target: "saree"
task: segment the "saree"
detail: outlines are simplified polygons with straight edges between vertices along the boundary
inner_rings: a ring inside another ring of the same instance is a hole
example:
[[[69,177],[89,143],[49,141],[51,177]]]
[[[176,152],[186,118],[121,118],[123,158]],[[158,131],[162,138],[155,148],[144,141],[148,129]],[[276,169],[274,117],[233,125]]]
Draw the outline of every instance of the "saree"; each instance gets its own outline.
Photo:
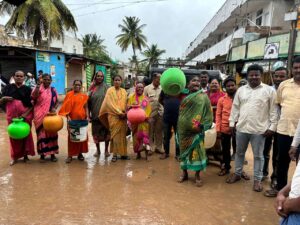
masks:
[[[89,96],[88,105],[91,116],[92,132],[93,139],[96,144],[102,141],[105,141],[109,139],[109,133],[106,127],[100,122],[99,117],[99,112],[108,88],[108,85],[103,82],[99,85],[92,84],[89,90]]]
[[[45,155],[43,156],[54,154],[58,154],[58,148],[59,150],[58,141],[58,134],[56,133],[50,133],[46,131],[43,127],[43,120],[55,105],[57,101],[57,97],[58,95],[55,89],[56,88],[51,87],[45,88],[42,83],[39,91],[39,95],[36,99],[32,94],[31,96],[35,103],[34,106],[34,123],[37,135],[37,150],[39,155]],[[35,88],[32,93],[33,94],[35,90]]]
[[[212,92],[207,92],[207,94],[209,98],[213,111],[213,122],[215,122],[216,113],[218,100],[222,97],[225,96],[225,93],[219,90],[218,91],[214,93]]]
[[[68,92],[65,98],[61,108],[59,111],[59,115],[66,116],[70,118],[72,120],[86,120],[87,118],[86,110],[85,108],[88,100],[88,96],[86,94],[80,93],[76,93],[73,91],[69,91],[71,92]],[[72,142],[70,139],[70,133],[68,130],[68,157],[77,156],[81,153],[87,153],[88,151],[88,137],[86,141],[80,142]]]
[[[6,116],[8,125],[12,123],[12,119],[15,118],[21,117],[23,113],[27,111],[29,107],[32,107],[30,100],[30,95],[31,91],[30,87],[22,86],[19,88],[14,84],[10,84],[4,88],[2,94],[4,96],[13,97],[14,100],[6,103],[5,107],[6,111]],[[10,155],[12,160],[16,160],[25,156],[26,155],[34,156],[35,155],[33,138],[30,130],[29,134],[26,138],[19,140],[9,138],[10,142]],[[31,111],[24,120],[24,121],[28,123],[31,128],[33,117],[33,112]]]
[[[99,118],[103,125],[109,130],[110,134],[110,151],[115,155],[127,156],[127,142],[126,138],[127,126],[126,119],[120,119],[119,115],[126,112],[127,94],[125,89],[121,88],[118,90],[115,89],[115,87],[110,87],[107,92],[100,110],[99,114]]]
[[[181,103],[179,112],[180,110],[178,121],[178,138],[180,150],[181,168],[183,170],[188,170],[199,171],[204,170],[207,166],[207,159],[204,146],[204,137],[205,131],[211,127],[212,123],[212,113],[211,109],[210,102],[206,94],[201,90],[187,96]],[[196,131],[199,126],[201,128],[201,132]]]
[[[149,123],[147,122],[146,121],[138,124],[132,124],[131,125],[129,121],[128,122],[133,134],[133,148],[135,153],[141,152],[143,145],[150,145],[149,132]],[[149,118],[151,113],[151,106],[149,101],[147,97],[143,95],[139,96],[135,93],[131,95],[128,97],[127,107],[129,107],[132,105],[139,105],[141,109],[145,110],[146,117]]]

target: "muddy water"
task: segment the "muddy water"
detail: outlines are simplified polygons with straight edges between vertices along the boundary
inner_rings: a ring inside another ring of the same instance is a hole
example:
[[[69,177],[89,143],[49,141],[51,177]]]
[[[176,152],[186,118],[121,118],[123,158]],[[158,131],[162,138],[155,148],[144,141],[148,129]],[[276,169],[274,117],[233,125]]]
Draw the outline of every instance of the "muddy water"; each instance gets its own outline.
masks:
[[[4,115],[0,113],[0,224],[11,224],[15,225],[24,224],[70,225],[81,224],[122,224],[127,225],[154,224],[202,224],[206,225],[247,224],[269,225],[278,224],[279,218],[275,213],[273,207],[274,199],[265,198],[262,194],[253,192],[251,181],[244,181],[231,185],[225,183],[225,177],[217,177],[218,168],[210,165],[203,175],[204,186],[196,189],[192,178],[184,184],[178,184],[176,181],[180,173],[179,165],[172,157],[161,162],[158,155],[151,156],[150,162],[139,160],[119,161],[115,163],[110,163],[110,159],[104,160],[103,153],[99,159],[93,157],[95,148],[90,138],[90,152],[85,155],[86,159],[83,163],[75,160],[70,164],[63,163],[67,152],[67,138],[65,129],[59,133],[60,154],[56,163],[48,162],[40,165],[37,155],[31,159],[29,163],[20,162],[12,167],[8,166],[9,162],[9,148]],[[249,152],[247,156],[250,163],[244,169],[252,174],[252,156]],[[264,185],[266,189],[270,183],[266,181]],[[134,157],[130,148],[130,155]]]

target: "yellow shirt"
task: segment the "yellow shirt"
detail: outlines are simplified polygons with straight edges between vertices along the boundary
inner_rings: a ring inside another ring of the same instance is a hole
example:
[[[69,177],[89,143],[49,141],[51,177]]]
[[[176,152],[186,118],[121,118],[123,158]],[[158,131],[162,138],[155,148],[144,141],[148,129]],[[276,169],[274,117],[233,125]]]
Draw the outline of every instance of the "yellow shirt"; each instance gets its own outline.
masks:
[[[150,102],[151,107],[152,111],[150,117],[153,117],[157,115],[162,116],[163,114],[163,107],[159,102],[159,98],[161,91],[162,90],[160,86],[156,88],[155,88],[153,84],[151,82],[151,84],[145,87],[144,90],[144,95],[147,96]]]
[[[293,78],[282,82],[279,87],[277,91],[277,101],[278,103],[281,107],[281,113],[277,128],[277,133],[279,133],[283,135],[294,136],[296,131],[297,125],[300,118],[300,85],[296,83],[295,82]]]

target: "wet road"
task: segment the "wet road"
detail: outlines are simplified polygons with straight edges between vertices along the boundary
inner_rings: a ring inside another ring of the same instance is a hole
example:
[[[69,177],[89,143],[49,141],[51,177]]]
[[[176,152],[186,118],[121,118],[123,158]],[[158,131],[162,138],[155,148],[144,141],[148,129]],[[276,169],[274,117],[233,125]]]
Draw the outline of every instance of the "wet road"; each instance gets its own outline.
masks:
[[[59,133],[60,154],[56,163],[48,162],[40,165],[37,155],[27,163],[20,162],[10,168],[9,164],[9,154],[8,137],[6,131],[6,122],[2,113],[0,113],[0,224],[10,224],[14,225],[25,224],[71,225],[80,224],[126,224],[130,225],[151,224],[155,225],[164,224],[202,224],[206,225],[247,224],[267,225],[278,224],[279,218],[275,213],[273,207],[274,199],[265,198],[262,193],[256,193],[252,191],[252,181],[244,181],[231,185],[225,183],[225,177],[217,177],[218,168],[210,165],[203,176],[204,186],[200,188],[194,186],[193,179],[183,184],[178,184],[176,181],[180,173],[179,165],[172,157],[161,162],[158,155],[151,156],[150,161],[138,160],[120,161],[113,163],[105,160],[102,153],[100,159],[93,157],[95,147],[90,138],[90,153],[85,155],[87,161],[81,162],[75,160],[70,164],[63,163],[67,152],[67,138],[65,129]],[[251,154],[247,154],[251,164],[245,167],[245,171],[252,173]],[[269,182],[265,181],[264,186],[268,188]],[[129,154],[134,157],[131,149]]]

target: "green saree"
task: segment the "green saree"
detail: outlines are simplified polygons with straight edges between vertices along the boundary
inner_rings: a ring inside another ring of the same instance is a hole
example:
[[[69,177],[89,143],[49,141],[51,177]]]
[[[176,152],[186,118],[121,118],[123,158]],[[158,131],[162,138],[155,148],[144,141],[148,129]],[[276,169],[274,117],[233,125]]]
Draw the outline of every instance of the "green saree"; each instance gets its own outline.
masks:
[[[180,112],[178,122],[178,134],[180,150],[181,168],[183,170],[188,170],[199,171],[204,170],[207,166],[207,159],[204,146],[204,137],[205,131],[211,128],[212,123],[213,119],[210,101],[205,93],[200,90],[187,96],[182,102],[180,106]],[[202,128],[200,134],[198,128],[198,127]]]

